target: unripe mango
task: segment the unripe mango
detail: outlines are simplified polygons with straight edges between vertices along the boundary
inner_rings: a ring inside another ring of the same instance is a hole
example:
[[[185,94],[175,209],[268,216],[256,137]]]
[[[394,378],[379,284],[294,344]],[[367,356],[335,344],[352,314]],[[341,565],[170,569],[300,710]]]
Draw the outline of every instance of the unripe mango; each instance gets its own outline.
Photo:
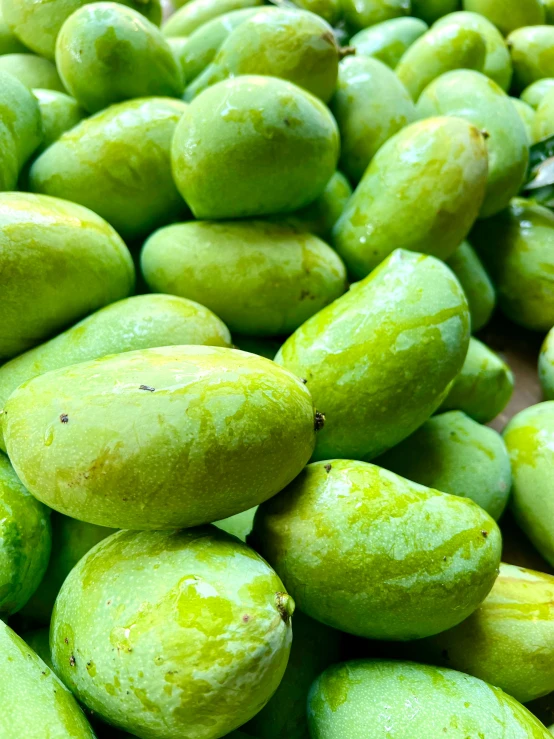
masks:
[[[460,410],[480,423],[487,423],[491,421],[502,412],[509,402],[514,389],[514,376],[509,366],[496,354],[483,343],[472,337],[470,341],[466,358],[459,374],[454,381],[448,394],[441,405],[441,410]]]
[[[394,69],[407,49],[421,36],[428,30],[428,25],[420,19],[400,17],[382,22],[364,29],[351,38],[350,45],[356,49],[356,54],[376,58]]]
[[[47,196],[22,193],[0,193],[0,286],[2,294],[0,345],[0,359],[6,360],[40,343],[72,323],[104,306],[128,295],[134,284],[134,269],[130,254],[122,240],[108,223],[88,209],[73,203]]]
[[[346,272],[342,261],[330,247],[315,236],[301,233],[291,226],[263,221],[233,221],[216,223],[196,221],[184,224],[176,224],[159,230],[146,241],[141,257],[142,272],[151,290],[179,295],[196,301],[214,311],[235,333],[264,336],[290,334],[309,318],[341,295],[346,289]]]
[[[468,242],[463,242],[454,253],[446,262],[459,280],[468,301],[471,320],[471,327],[473,332],[478,331],[488,323],[494,311],[496,303],[496,296],[495,289],[478,255]]]
[[[546,93],[538,106],[532,128],[532,138],[533,142],[538,142],[553,135],[554,131],[553,115],[554,111],[554,88]]]
[[[508,35],[512,31],[523,26],[532,26],[544,23],[545,15],[541,0],[463,0],[464,10],[474,12],[483,16],[497,26],[504,35]]]
[[[26,53],[13,53],[0,56],[0,72],[6,72],[10,73],[29,89],[41,88],[50,89],[62,92],[66,91],[54,64],[48,60],[32,54]]]
[[[514,74],[514,89],[521,91],[533,83],[541,79],[554,77],[554,60],[551,53],[552,46],[554,42],[554,27],[543,25],[531,25],[518,29],[510,34],[507,40],[512,59]]]
[[[440,404],[450,384],[462,366],[469,341],[469,314],[465,297],[457,280],[445,265],[432,257],[397,250],[364,280],[355,285],[349,292],[308,320],[286,341],[274,360],[306,381],[318,408],[326,417],[325,427],[318,435],[314,460],[338,457],[370,460],[401,441],[428,419]],[[379,361],[369,361],[367,357],[378,357]]]
[[[544,97],[550,90],[554,89],[554,78],[545,78],[536,81],[528,86],[521,94],[521,100],[525,102],[536,110]]]
[[[445,493],[469,498],[478,504],[494,519],[498,521],[506,506],[511,488],[511,473],[510,462],[506,448],[501,436],[495,431],[477,423],[460,411],[452,411],[432,417],[409,437],[377,460],[379,465],[415,482]]]
[[[199,95],[186,109],[176,129],[172,146],[172,168],[176,185],[197,219],[224,219],[292,212],[313,202],[322,192],[336,169],[339,151],[339,137],[336,123],[326,106],[315,97],[286,81],[263,76],[241,76],[212,86]],[[214,110],[221,111],[214,119]]]
[[[343,16],[350,28],[354,31],[360,30],[393,18],[410,15],[411,4],[410,0],[342,0],[341,4]]]
[[[348,201],[352,194],[352,188],[346,177],[340,172],[336,172],[328,182],[321,195],[306,207],[286,216],[276,216],[272,218],[279,222],[287,223],[302,231],[316,235],[328,242],[331,240],[332,229],[344,210]]]
[[[23,640],[37,655],[47,666],[50,670],[54,671],[51,659],[51,652],[49,644],[49,628],[43,628],[39,629],[26,631],[20,635]]]
[[[296,0],[295,4],[302,9],[307,10],[320,16],[333,26],[340,21],[342,14],[342,0]]]
[[[287,664],[292,635],[290,617],[294,610],[294,601],[285,592],[280,580],[263,559],[245,545],[212,526],[185,531],[159,532],[119,532],[99,543],[71,571],[57,599],[51,629],[52,658],[55,668],[81,701],[103,719],[134,734],[155,739],[180,739],[187,735],[203,739],[215,739],[242,725],[263,707],[278,686]]]
[[[501,550],[501,534],[494,521],[473,501],[426,488],[371,464],[335,459],[311,464],[280,494],[260,506],[255,517],[252,544],[275,569],[301,611],[330,626],[365,638],[411,640],[437,633],[457,624],[472,613],[488,594],[497,576]]]
[[[36,88],[32,91],[38,102],[41,116],[43,132],[42,142],[38,150],[38,154],[45,150],[65,132],[76,126],[86,115],[84,110],[80,107],[75,99],[64,93],[52,90]]]
[[[162,27],[163,34],[167,36],[182,37],[190,36],[195,31],[212,20],[227,13],[237,10],[264,5],[264,0],[192,0],[168,18]],[[185,4],[179,1],[176,6]]]
[[[35,161],[30,169],[29,182],[32,191],[67,199],[88,207],[106,220],[126,239],[136,239],[173,220],[187,215],[187,210],[171,176],[170,154],[172,138],[177,125],[187,106],[183,102],[166,98],[145,98],[116,104],[85,120],[64,134]]]
[[[488,166],[485,139],[476,127],[460,119],[448,118],[432,118],[406,127],[386,142],[374,157],[334,229],[333,244],[354,279],[365,277],[396,248],[429,253],[444,259],[451,256],[466,236],[481,208],[486,187]],[[437,187],[437,174],[440,170],[441,187]]]
[[[550,564],[554,565],[554,532],[551,524],[554,513],[554,488],[552,472],[554,461],[554,401],[547,401],[523,410],[512,419],[504,431],[504,439],[511,459],[513,479],[512,508],[516,521],[540,553]]]
[[[395,739],[437,739],[443,735],[456,739],[482,738],[491,739],[549,739],[548,730],[525,708],[513,698],[501,690],[478,679],[453,670],[421,665],[409,662],[378,660],[360,660],[344,663],[328,668],[313,685],[309,698],[308,711],[311,739],[342,739],[355,736],[356,730],[361,724],[371,737],[385,737],[394,726]]]
[[[10,28],[5,18],[1,6],[0,9],[0,55],[15,53],[27,53],[29,50],[17,37]]]
[[[554,400],[554,329],[551,329],[547,335],[542,345],[539,357],[538,369],[540,381],[544,396],[546,400]]]
[[[218,520],[254,506],[282,489],[308,462],[315,443],[314,411],[310,394],[301,381],[268,360],[231,349],[217,347],[181,346],[129,352],[67,367],[35,377],[11,394],[2,415],[6,448],[17,472],[30,491],[57,511],[88,522],[113,528],[152,529],[185,527]]]
[[[422,19],[430,24],[447,15],[459,9],[462,0],[412,0],[412,13],[417,17]]]
[[[354,182],[359,182],[371,160],[384,143],[404,127],[416,120],[416,111],[412,99],[392,70],[376,59],[353,56],[345,59],[340,63],[337,89],[330,103],[330,107],[337,121],[341,137],[341,155],[339,163],[340,169]]]
[[[536,115],[536,111],[523,101],[518,98],[511,97],[511,100],[517,111],[524,125],[526,131],[529,147],[534,141],[534,130]]]

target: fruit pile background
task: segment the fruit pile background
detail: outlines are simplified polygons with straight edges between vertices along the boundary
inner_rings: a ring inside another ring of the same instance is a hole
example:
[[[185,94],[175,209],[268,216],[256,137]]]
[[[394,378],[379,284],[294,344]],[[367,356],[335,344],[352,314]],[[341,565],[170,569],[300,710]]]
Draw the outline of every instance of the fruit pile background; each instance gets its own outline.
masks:
[[[221,739],[546,739],[554,735],[554,0],[206,0],[91,2],[84,0],[0,0],[0,739]]]

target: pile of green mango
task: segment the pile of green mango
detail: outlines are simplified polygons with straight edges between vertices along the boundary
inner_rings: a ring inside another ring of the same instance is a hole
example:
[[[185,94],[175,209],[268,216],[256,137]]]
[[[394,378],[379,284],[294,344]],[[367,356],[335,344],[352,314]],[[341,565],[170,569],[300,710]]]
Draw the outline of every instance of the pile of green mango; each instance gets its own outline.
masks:
[[[0,739],[547,739],[554,734],[554,0],[0,0]]]

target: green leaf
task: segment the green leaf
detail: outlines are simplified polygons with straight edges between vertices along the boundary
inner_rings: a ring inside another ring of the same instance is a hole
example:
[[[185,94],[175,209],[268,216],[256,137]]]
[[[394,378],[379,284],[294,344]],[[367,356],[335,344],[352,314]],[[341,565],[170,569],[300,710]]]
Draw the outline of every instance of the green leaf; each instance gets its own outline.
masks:
[[[530,149],[529,167],[527,181],[530,181],[535,178],[537,168],[546,160],[554,157],[554,135],[547,138],[532,145]]]
[[[554,155],[540,163],[533,173],[534,177],[525,187],[526,191],[539,189],[550,185],[554,185]]]

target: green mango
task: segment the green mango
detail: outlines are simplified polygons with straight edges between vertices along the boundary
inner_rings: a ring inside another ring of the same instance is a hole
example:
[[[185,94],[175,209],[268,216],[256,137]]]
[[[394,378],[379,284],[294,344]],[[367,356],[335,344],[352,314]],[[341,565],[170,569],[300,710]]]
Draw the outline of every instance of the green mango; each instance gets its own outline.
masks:
[[[478,331],[488,323],[494,311],[496,303],[496,294],[495,289],[478,255],[468,242],[464,241],[446,262],[459,280],[468,301],[471,320],[471,327],[473,332]]]
[[[481,33],[456,23],[449,23],[431,29],[412,44],[403,55],[396,68],[396,74],[416,102],[427,86],[437,78],[450,71],[463,68],[482,71],[486,58],[486,43]]]
[[[9,27],[7,21],[5,20],[1,5],[0,6],[0,55],[16,53],[28,53],[29,49],[22,43]]]
[[[516,522],[510,507],[504,514],[499,524],[502,533],[503,543],[502,561],[506,563],[527,569],[532,569],[546,574],[554,575],[554,570],[539,553]],[[539,716],[544,723],[546,722]]]
[[[135,296],[113,303],[94,313],[59,335],[17,357],[0,367],[0,409],[4,406],[11,393],[21,384],[36,376],[52,370],[114,354],[162,346],[181,345],[209,345],[231,347],[231,337],[227,328],[219,318],[203,305],[176,296],[156,294]],[[0,432],[0,448],[6,449]]]
[[[554,78],[545,78],[536,81],[528,86],[521,94],[521,100],[526,103],[532,108],[536,110],[537,109],[547,93],[554,89]]]
[[[538,362],[538,368],[539,378],[545,399],[550,400],[554,400],[554,329],[551,329],[547,335],[542,345]]]
[[[530,407],[517,414],[507,426],[504,432],[504,439],[511,459],[513,479],[512,502],[512,510],[518,524],[539,552],[550,564],[554,566],[554,533],[551,522],[554,511],[554,487],[552,483],[552,466],[554,462],[554,401],[548,401]]]
[[[39,88],[50,89],[62,92],[66,91],[54,64],[47,59],[27,53],[11,53],[0,56],[0,72],[7,72],[15,77],[29,89]]]
[[[452,629],[417,643],[415,653],[426,661],[454,668],[494,684],[519,701],[525,703],[550,693],[554,688],[554,576],[506,564],[501,564],[500,573],[490,593],[478,609],[467,619]]]
[[[133,288],[134,274],[132,259],[124,243],[110,225],[91,211],[76,204],[45,196],[22,193],[0,193],[0,283],[2,294],[2,331],[0,335],[0,359],[4,361],[33,347],[71,324],[105,305],[127,296]]]
[[[12,393],[2,414],[4,437],[8,453],[21,480],[36,497],[67,516],[111,528],[156,529],[184,527],[219,520],[257,505],[289,483],[308,461],[313,450],[317,423],[309,391],[300,380],[264,358],[221,347],[181,346],[140,350],[73,365],[35,377]]]
[[[43,131],[42,142],[36,153],[42,152],[61,137],[63,133],[75,127],[86,115],[85,111],[80,107],[75,99],[61,92],[45,89],[33,89],[33,94],[37,99],[41,115]]]
[[[545,14],[545,23],[549,25],[554,24],[554,0],[540,0],[544,8]]]
[[[0,71],[0,191],[11,190],[15,189],[20,171],[28,159],[39,146],[43,136],[43,127],[39,106],[35,98],[26,86],[9,73]]]
[[[85,5],[70,16],[59,32],[56,45],[56,65],[65,86],[82,107],[93,114],[114,103],[133,98],[152,96],[180,97],[183,91],[183,83],[181,71],[168,43],[157,27],[137,12],[120,4],[102,2]]]
[[[193,221],[185,224],[175,224],[156,231],[145,243],[141,257],[142,274],[152,292],[165,292],[194,300],[214,311],[233,332],[264,337],[290,334],[308,319],[346,291],[346,269],[332,248],[313,235],[299,232],[288,225],[258,221],[203,222]]]
[[[33,497],[24,487],[17,477],[9,461],[4,455],[0,453],[0,612],[6,616],[20,610],[38,587],[45,572],[50,554],[51,542],[50,511]]]
[[[416,110],[410,95],[391,69],[378,60],[361,56],[352,56],[344,59],[340,64],[337,88],[330,104],[330,108],[337,122],[341,136],[341,154],[339,165],[351,181],[358,182],[362,177],[370,162],[384,143],[400,130],[416,120]]]
[[[552,49],[554,42],[554,26],[537,25],[521,28],[514,31],[509,35],[507,41],[511,54],[514,72],[514,88],[519,91],[523,90],[533,83],[543,78],[554,78],[554,56]]]
[[[166,20],[162,27],[163,34],[168,37],[189,37],[194,32],[202,27],[210,21],[232,11],[264,5],[264,0],[191,0],[184,7],[180,8]]]
[[[545,94],[537,108],[532,127],[532,138],[533,142],[538,142],[554,135],[554,124],[553,120],[554,112],[554,88]]]
[[[171,141],[176,127],[187,106],[181,101],[165,98],[146,98],[116,104],[85,120],[64,134],[33,163],[29,175],[29,186],[31,191],[67,199],[89,208],[105,219],[127,240],[143,238],[157,228],[178,218],[187,216],[187,209],[173,181],[170,166]]]
[[[184,84],[190,83],[212,62],[223,43],[234,29],[260,11],[254,7],[230,12],[217,17],[207,23],[202,25],[187,38],[176,37],[166,34],[175,54],[175,48],[172,42],[179,42],[177,49],[177,56],[182,69]]]
[[[443,115],[463,118],[484,132],[487,138],[486,142],[489,154],[489,171],[486,195],[480,213],[480,218],[487,218],[505,209],[523,184],[526,176],[529,154],[529,144],[525,127],[511,100],[498,85],[484,75],[472,70],[458,70],[441,76],[426,89],[416,107],[421,118]]]
[[[371,26],[393,18],[410,15],[411,5],[411,0],[341,0],[342,12],[344,19],[353,32],[361,30]]]
[[[340,21],[342,16],[342,0],[295,0],[294,4],[303,9],[318,15],[326,20],[329,24],[334,25]]]
[[[236,537],[246,543],[247,536],[251,533],[253,526],[253,522],[257,506],[222,520],[214,522],[214,525],[218,528]]]
[[[485,17],[497,27],[506,36],[512,31],[521,27],[537,25],[545,22],[545,12],[540,0],[463,0],[463,6],[464,10],[476,13]]]
[[[511,473],[510,462],[506,448],[501,436],[494,430],[481,425],[459,411],[451,411],[431,418],[412,435],[377,460],[377,464],[421,485],[454,495],[469,498],[478,504],[494,519],[498,520],[506,507],[511,487]]]
[[[527,138],[530,147],[534,140],[534,135],[533,133],[536,115],[536,111],[526,103],[518,98],[512,97],[510,99],[518,112],[526,130]]]
[[[262,338],[235,334],[233,338],[235,348],[273,360],[277,352],[284,342],[284,338],[280,337],[266,337]]]
[[[443,17],[458,10],[461,4],[461,0],[412,0],[412,14],[417,17],[423,19],[426,23],[431,24]]]
[[[44,739],[48,737],[52,739],[94,739],[95,735],[73,696],[49,668],[32,650],[27,644],[4,623],[0,623],[0,649],[3,658],[0,662],[0,699],[3,707],[0,716],[0,734],[3,739]]]
[[[258,75],[275,77],[288,80],[326,102],[331,98],[337,84],[339,49],[331,26],[316,14],[292,8],[277,8],[271,7],[260,11],[236,27],[223,43],[212,64],[204,70],[185,91],[185,100],[191,100],[201,92],[217,82],[241,75]]]
[[[51,652],[49,642],[49,628],[42,628],[26,631],[20,635],[21,637],[26,644],[34,651],[47,666],[50,670],[55,671],[51,659]]]
[[[433,257],[397,250],[365,279],[357,284],[346,294],[305,322],[284,344],[275,357],[276,362],[305,380],[317,406],[326,417],[325,427],[318,434],[314,460],[338,457],[369,460],[381,454],[407,437],[431,416],[441,403],[451,382],[462,367],[469,340],[469,312],[463,291],[451,271],[441,262]],[[379,361],[368,361],[372,357],[379,357]]]
[[[362,725],[371,737],[385,737],[393,726],[395,739],[437,739],[443,736],[456,739],[549,739],[549,732],[531,713],[513,698],[501,690],[478,679],[453,670],[399,661],[375,660],[358,660],[329,667],[315,682],[309,695],[308,714],[312,739],[342,739],[355,736],[356,728]]]
[[[423,21],[416,18],[402,17],[385,21],[369,27],[354,35],[351,39],[349,45],[355,49],[357,55],[374,57],[394,69],[407,49],[429,29],[428,25]]]
[[[452,255],[466,236],[479,213],[486,188],[488,167],[485,139],[476,127],[457,118],[436,118],[418,122],[406,127],[386,142],[373,158],[362,179],[333,230],[333,245],[355,279],[363,278],[396,248],[429,253],[444,259]]]
[[[506,92],[510,87],[513,72],[509,49],[503,36],[495,26],[483,16],[476,13],[462,11],[447,15],[434,25],[434,29],[449,24],[457,24],[463,27],[471,29],[481,34],[485,42],[486,48],[486,55],[481,72],[496,82]]]
[[[399,640],[410,640],[438,633],[459,623],[476,609],[490,591],[497,576],[501,550],[501,534],[493,519],[473,501],[426,488],[371,464],[342,459],[312,463],[281,493],[260,506],[256,514],[251,540],[254,547],[273,567],[302,612],[330,626],[364,638]]]
[[[327,241],[331,240],[332,229],[345,208],[348,201],[352,195],[352,188],[346,177],[340,172],[335,172],[327,184],[321,195],[306,207],[287,216],[277,216],[273,218],[278,222],[286,223],[299,230],[313,234]]]
[[[483,343],[472,337],[469,344],[467,355],[462,368],[441,406],[441,411],[454,410],[460,410],[480,423],[488,423],[498,416],[508,404],[512,395],[515,381],[514,376],[508,365],[496,354]]]
[[[269,77],[255,76],[241,76],[214,85],[199,95],[186,109],[176,129],[172,146],[172,170],[176,185],[197,219],[223,219],[261,216],[294,211],[307,205],[321,195],[336,169],[339,152],[339,136],[336,122],[325,105],[318,99],[287,81]],[[222,110],[218,116],[213,116],[216,109]]]
[[[14,33],[29,49],[50,60],[54,61],[56,39],[61,28],[66,19],[74,12],[85,5],[90,4],[91,0],[2,0],[3,13],[6,21]],[[139,12],[155,24],[160,25],[162,12],[159,0],[113,0]],[[33,85],[38,88],[42,85]]]
[[[341,634],[299,612],[292,617],[293,639],[288,665],[278,689],[269,702],[245,727],[246,731],[252,735],[261,739],[310,739],[306,713],[306,701],[312,682],[330,665],[339,661]]]
[[[52,529],[52,550],[45,574],[40,584],[25,606],[20,612],[21,617],[34,625],[49,626],[55,600],[67,576],[80,559],[94,546],[108,536],[114,533],[114,529],[99,526],[70,518],[53,511],[51,519]],[[36,649],[40,656],[44,659],[40,649]]]
[[[554,237],[554,215],[551,210],[521,198],[516,198],[511,202],[510,207],[493,218],[478,222],[471,233],[471,243],[476,248],[496,287],[499,305],[504,313],[514,322],[531,330],[546,332],[554,325],[554,253],[552,249],[552,241]]]
[[[57,599],[51,627],[53,665],[79,700],[103,719],[122,729],[153,739],[181,739],[185,736],[215,739],[243,724],[262,708],[277,688],[285,670],[292,638],[290,618],[294,610],[294,601],[285,592],[281,581],[265,561],[243,543],[212,526],[183,531],[157,532],[122,531],[107,538],[82,558],[66,579]]]

